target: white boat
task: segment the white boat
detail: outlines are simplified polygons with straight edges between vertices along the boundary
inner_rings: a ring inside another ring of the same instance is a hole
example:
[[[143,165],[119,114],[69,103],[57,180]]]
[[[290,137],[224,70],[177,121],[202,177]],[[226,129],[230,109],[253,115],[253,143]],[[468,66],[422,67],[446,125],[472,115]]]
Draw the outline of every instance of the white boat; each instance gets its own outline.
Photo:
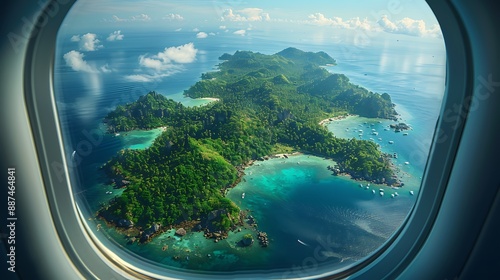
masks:
[[[409,165],[410,164],[407,160],[405,163],[405,165]]]
[[[244,199],[245,197],[245,193],[242,193],[241,198]]]
[[[369,189],[369,183],[366,187],[366,189]]]
[[[392,141],[388,141],[389,144],[394,144],[394,141],[390,140]]]
[[[297,241],[301,244],[305,246],[310,246],[308,244],[298,239]]]
[[[363,185],[361,184],[358,185],[362,188],[363,188]]]
[[[76,153],[76,151],[77,150],[73,151],[71,155],[71,158],[73,161]]]
[[[391,198],[394,198],[396,196],[393,194],[391,194]]]
[[[409,191],[410,195],[414,195],[414,192],[413,191]]]
[[[375,194],[377,192],[374,190],[372,190],[372,193]]]
[[[399,196],[398,192],[395,192],[394,194],[395,196]]]
[[[408,133],[403,133],[403,136],[408,136]]]
[[[377,131],[375,130],[377,129],[372,129],[373,132]]]
[[[115,133],[115,136],[119,136],[120,134],[119,133]]]
[[[384,194],[383,190],[382,192],[379,193],[381,197],[382,196],[384,195]]]
[[[374,131],[376,132],[372,132],[372,135],[378,135],[378,132]]]

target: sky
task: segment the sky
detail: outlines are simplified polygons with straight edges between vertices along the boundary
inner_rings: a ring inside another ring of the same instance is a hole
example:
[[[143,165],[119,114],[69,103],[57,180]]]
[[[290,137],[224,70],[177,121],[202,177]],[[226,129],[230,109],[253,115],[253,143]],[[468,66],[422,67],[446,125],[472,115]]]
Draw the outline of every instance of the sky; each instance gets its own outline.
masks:
[[[196,0],[175,0],[171,1],[151,0],[140,1],[132,0],[80,0],[73,6],[63,26],[84,32],[84,28],[93,29],[115,28],[116,30],[146,28],[160,28],[174,31],[201,30],[198,38],[208,36],[210,32],[239,32],[235,35],[245,35],[251,29],[282,29],[284,25],[289,28],[305,29],[313,27],[346,30],[359,30],[369,32],[382,32],[400,34],[419,37],[441,37],[440,29],[432,12],[424,0],[363,0],[351,1],[329,0],[286,0],[255,0],[251,1],[239,0],[230,1]]]
[[[359,47],[373,43],[374,39],[382,41],[384,37],[398,36],[411,44],[425,42],[439,45],[443,44],[441,31],[431,10],[423,0],[363,0],[351,1],[329,0],[286,0],[255,0],[251,1],[239,0],[230,1],[196,0],[147,0],[143,1],[131,0],[78,0],[66,17],[59,34],[59,39],[69,41],[74,49],[63,54],[65,64],[78,72],[84,72],[95,75],[114,72],[113,64],[96,64],[91,61],[92,55],[114,41],[124,41],[131,32],[150,32],[158,30],[166,32],[192,32],[192,40],[179,45],[168,45],[151,54],[146,53],[138,57],[138,72],[125,76],[129,81],[140,82],[149,82],[158,80],[177,72],[185,65],[194,62],[198,54],[197,41],[220,35],[242,38],[257,36],[280,39],[285,38],[297,38],[314,42],[340,42]]]

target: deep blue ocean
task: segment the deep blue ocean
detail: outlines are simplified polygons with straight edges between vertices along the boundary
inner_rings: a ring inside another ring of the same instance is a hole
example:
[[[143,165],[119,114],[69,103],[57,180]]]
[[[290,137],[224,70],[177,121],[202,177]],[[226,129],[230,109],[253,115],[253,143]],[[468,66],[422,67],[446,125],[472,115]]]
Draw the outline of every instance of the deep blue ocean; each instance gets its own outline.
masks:
[[[84,59],[91,65],[108,67],[110,73],[88,73],[75,71],[64,62],[63,55],[78,48],[70,39],[72,34],[59,34],[54,73],[55,98],[76,200],[89,227],[103,243],[116,248],[118,254],[132,263],[139,265],[131,256],[138,256],[143,260],[174,269],[204,271],[221,271],[276,270],[298,276],[316,273],[324,268],[341,267],[363,259],[383,244],[403,222],[415,202],[444,91],[445,64],[444,46],[436,39],[419,40],[408,36],[387,36],[367,46],[356,46],[326,42],[307,42],[297,39],[281,39],[265,35],[239,38],[223,34],[198,41],[191,31],[190,32],[127,33],[124,41],[108,42],[98,51],[84,53]],[[339,137],[356,137],[379,143],[384,152],[397,153],[399,158],[393,162],[400,168],[399,174],[406,186],[398,190],[373,185],[366,189],[367,182],[357,182],[344,177],[333,177],[326,168],[332,162],[319,158],[300,155],[284,159],[274,159],[248,168],[243,182],[229,192],[228,196],[243,209],[250,209],[257,220],[261,231],[266,231],[271,241],[269,248],[241,248],[234,246],[244,232],[231,235],[227,241],[216,244],[195,233],[189,234],[180,241],[169,231],[146,245],[127,245],[124,237],[98,220],[90,219],[101,203],[105,203],[119,192],[106,185],[106,178],[98,168],[123,148],[146,148],[161,131],[140,131],[118,136],[104,133],[102,118],[118,105],[130,102],[152,90],[192,106],[193,101],[183,98],[181,93],[199,80],[202,73],[216,70],[219,56],[239,50],[249,50],[270,55],[289,47],[294,47],[307,51],[324,51],[337,60],[338,65],[326,68],[331,72],[345,74],[352,82],[375,92],[390,94],[403,121],[413,126],[407,136],[383,129],[391,122],[386,120],[373,120],[356,117],[330,123],[326,126]],[[131,82],[124,77],[140,72],[139,57],[145,54],[154,55],[168,47],[183,45],[192,41],[198,52],[195,62],[183,65],[179,72],[152,82]],[[385,196],[379,196],[378,188],[384,188]],[[168,251],[161,251],[163,245],[169,245]],[[173,260],[172,256],[179,256],[181,261]],[[364,131],[362,136],[357,135],[360,128]],[[400,195],[391,198],[396,191]],[[98,232],[96,224],[102,224]]]

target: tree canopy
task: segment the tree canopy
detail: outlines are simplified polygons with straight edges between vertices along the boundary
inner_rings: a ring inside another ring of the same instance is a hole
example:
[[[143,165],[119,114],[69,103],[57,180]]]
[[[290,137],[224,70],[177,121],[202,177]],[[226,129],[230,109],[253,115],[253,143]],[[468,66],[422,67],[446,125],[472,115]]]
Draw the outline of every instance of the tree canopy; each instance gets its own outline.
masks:
[[[239,208],[224,196],[223,190],[236,184],[240,175],[238,167],[247,162],[270,154],[278,149],[286,148],[334,159],[341,170],[356,178],[371,180],[389,179],[393,174],[388,161],[375,144],[369,141],[338,138],[317,123],[322,119],[348,113],[355,113],[369,117],[393,118],[396,113],[389,95],[374,93],[351,83],[345,75],[331,74],[320,65],[335,64],[335,60],[323,52],[313,53],[289,48],[273,55],[267,55],[245,51],[222,55],[219,71],[204,73],[201,80],[185,91],[185,95],[195,98],[204,97],[217,97],[221,101],[199,107],[186,107],[155,92],[150,92],[132,103],[120,106],[106,116],[105,121],[111,131],[123,131],[168,126],[167,131],[157,138],[150,148],[143,150],[124,150],[114,157],[104,166],[109,176],[116,179],[126,178],[130,183],[125,191],[101,212],[109,217],[128,219],[137,225],[146,227],[156,223],[167,225],[198,219],[205,221],[207,226],[217,229],[228,230],[238,221]]]

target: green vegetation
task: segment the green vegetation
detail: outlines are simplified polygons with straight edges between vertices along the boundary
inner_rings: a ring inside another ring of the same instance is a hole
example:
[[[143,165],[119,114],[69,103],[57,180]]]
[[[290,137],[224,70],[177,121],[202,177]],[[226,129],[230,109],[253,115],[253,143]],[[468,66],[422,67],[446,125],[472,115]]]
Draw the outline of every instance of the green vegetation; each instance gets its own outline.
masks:
[[[167,130],[147,150],[124,150],[105,165],[106,172],[116,181],[126,180],[130,182],[123,194],[112,201],[100,214],[109,220],[126,219],[143,228],[159,223],[164,226],[199,219],[202,225],[213,230],[228,230],[241,221],[238,207],[224,196],[224,189],[236,185],[241,174],[241,166],[250,160],[262,157],[277,151],[289,151],[296,150],[334,159],[340,171],[348,173],[353,177],[379,182],[388,181],[393,174],[388,161],[375,144],[369,141],[339,139],[318,124],[321,119],[351,113],[372,117],[392,118],[396,113],[388,94],[380,95],[350,83],[347,76],[329,73],[319,65],[335,64],[335,60],[323,52],[310,53],[290,48],[273,55],[242,51],[221,56],[224,61],[219,66],[220,71],[202,74],[202,79],[184,93],[191,97],[218,97],[220,101],[206,106],[187,108],[154,92],[149,93],[133,103],[118,107],[104,119],[111,132],[167,126]]]

